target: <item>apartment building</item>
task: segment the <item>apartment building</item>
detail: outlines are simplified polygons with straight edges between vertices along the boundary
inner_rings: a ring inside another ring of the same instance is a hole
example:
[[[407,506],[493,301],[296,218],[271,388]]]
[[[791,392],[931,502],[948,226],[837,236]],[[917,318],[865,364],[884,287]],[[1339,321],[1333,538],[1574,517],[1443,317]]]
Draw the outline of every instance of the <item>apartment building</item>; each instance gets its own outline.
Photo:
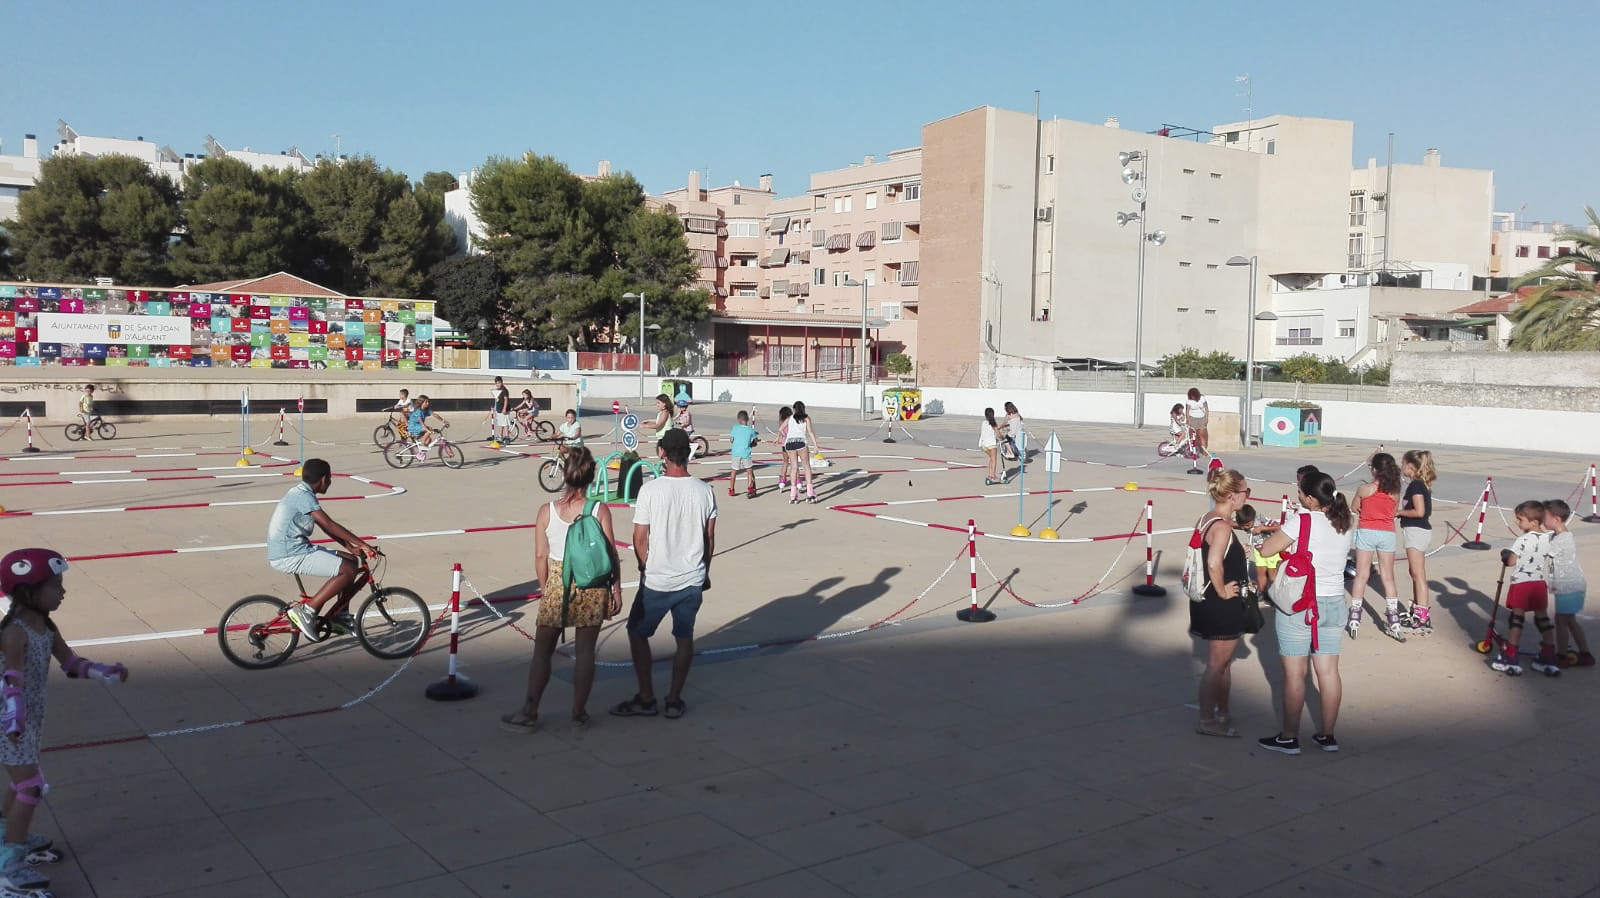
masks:
[[[50,150],[50,156],[75,156],[96,157],[114,155],[130,156],[143,162],[153,171],[164,174],[180,185],[187,169],[205,158],[225,156],[241,160],[255,169],[277,169],[309,171],[316,163],[294,146],[279,153],[260,153],[247,148],[229,151],[208,134],[205,140],[206,152],[180,154],[167,145],[159,145],[140,136],[133,139],[82,135],[64,121],[58,121],[59,140]],[[15,219],[20,196],[37,183],[43,160],[40,156],[37,135],[24,135],[21,156],[0,155],[0,222]]]
[[[1509,289],[1509,283],[1538,269],[1553,259],[1573,254],[1572,242],[1560,240],[1560,235],[1574,232],[1600,236],[1600,229],[1588,224],[1579,226],[1562,223],[1519,220],[1514,212],[1495,212],[1491,229],[1489,255],[1489,273],[1497,289]]]

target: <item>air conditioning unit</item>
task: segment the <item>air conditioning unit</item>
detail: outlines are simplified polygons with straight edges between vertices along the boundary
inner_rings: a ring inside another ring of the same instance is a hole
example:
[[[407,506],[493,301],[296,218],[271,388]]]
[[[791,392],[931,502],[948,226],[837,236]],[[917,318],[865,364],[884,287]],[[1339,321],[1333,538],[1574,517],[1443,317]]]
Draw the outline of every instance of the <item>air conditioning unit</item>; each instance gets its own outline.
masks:
[[[1041,222],[1048,222],[1052,221],[1052,215],[1053,211],[1052,207],[1042,207],[1037,209],[1036,216],[1036,221]]]
[[[898,185],[887,185],[884,192],[888,196],[892,196],[898,193],[900,189]]]

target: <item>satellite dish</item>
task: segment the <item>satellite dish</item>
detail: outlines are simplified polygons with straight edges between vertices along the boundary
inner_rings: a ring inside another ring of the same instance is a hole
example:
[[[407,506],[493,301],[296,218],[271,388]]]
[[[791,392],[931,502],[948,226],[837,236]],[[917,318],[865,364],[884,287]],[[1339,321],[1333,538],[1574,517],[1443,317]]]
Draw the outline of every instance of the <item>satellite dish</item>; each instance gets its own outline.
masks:
[[[1147,198],[1147,193],[1145,189],[1141,187],[1136,187],[1131,192],[1131,197],[1134,202],[1143,204]]]

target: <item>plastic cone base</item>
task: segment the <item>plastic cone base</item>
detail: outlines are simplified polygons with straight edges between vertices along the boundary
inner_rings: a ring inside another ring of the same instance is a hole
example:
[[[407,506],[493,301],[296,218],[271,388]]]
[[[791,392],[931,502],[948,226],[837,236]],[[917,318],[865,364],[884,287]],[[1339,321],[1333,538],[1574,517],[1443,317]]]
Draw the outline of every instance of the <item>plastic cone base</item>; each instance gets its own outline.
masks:
[[[241,457],[238,461],[235,462],[235,467],[247,467],[251,466],[250,461],[246,458]]]
[[[898,442],[891,437],[887,437],[881,442],[891,444]]]
[[[1010,530],[1010,535],[1016,537],[1021,537],[1025,538],[1031,536],[1031,531],[1020,523]]]
[[[298,477],[302,476],[304,468],[297,466],[293,473],[293,476]]]
[[[1059,539],[1059,534],[1053,529],[1048,527],[1040,531],[1039,536],[1040,539],[1049,540],[1055,540]]]
[[[1128,482],[1121,488],[1125,491],[1138,491],[1139,488],[1137,482]]]
[[[1158,597],[1167,595],[1167,591],[1164,587],[1154,584],[1146,583],[1134,586],[1131,591],[1136,595],[1148,597]]]
[[[286,446],[290,445],[287,441],[283,440],[280,435],[279,439],[274,441],[272,445],[277,446]]]
[[[991,622],[996,619],[996,614],[986,609],[977,607],[969,607],[956,612],[957,619],[964,622],[972,622],[976,623]]]
[[[473,698],[478,694],[478,686],[463,675],[458,674],[452,679],[448,677],[427,686],[425,690],[426,698],[436,701],[458,701]]]
[[[498,449],[502,448],[502,444],[498,441],[492,441],[488,444],[488,448],[494,449]]]
[[[27,453],[36,453],[42,451],[35,446],[29,445],[22,450],[22,452]]]
[[[1591,514],[1582,517],[1581,520],[1587,523],[1600,523],[1600,515]]]
[[[1460,547],[1471,550],[1486,550],[1490,548],[1489,543],[1479,540],[1473,540],[1462,543]]]
[[[242,453],[243,455],[247,456],[255,454],[254,449],[250,448],[245,448]]]

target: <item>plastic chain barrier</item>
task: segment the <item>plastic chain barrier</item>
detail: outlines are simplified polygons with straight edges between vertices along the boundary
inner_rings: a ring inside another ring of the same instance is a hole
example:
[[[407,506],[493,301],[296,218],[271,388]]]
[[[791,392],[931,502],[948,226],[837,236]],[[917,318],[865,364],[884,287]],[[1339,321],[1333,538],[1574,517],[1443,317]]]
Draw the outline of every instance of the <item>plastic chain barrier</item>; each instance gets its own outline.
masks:
[[[1041,603],[1028,600],[1019,595],[989,567],[982,553],[978,553],[978,560],[990,577],[994,578],[995,584],[1018,602],[1029,607],[1044,609],[1051,609],[1074,606],[1100,592],[1106,579],[1121,561],[1135,537],[1139,536],[1137,529],[1139,518],[1143,518],[1148,512],[1144,507],[1138,511],[1138,517],[1126,537],[1123,545],[1110,565],[1091,586],[1070,600],[1054,603]]]

